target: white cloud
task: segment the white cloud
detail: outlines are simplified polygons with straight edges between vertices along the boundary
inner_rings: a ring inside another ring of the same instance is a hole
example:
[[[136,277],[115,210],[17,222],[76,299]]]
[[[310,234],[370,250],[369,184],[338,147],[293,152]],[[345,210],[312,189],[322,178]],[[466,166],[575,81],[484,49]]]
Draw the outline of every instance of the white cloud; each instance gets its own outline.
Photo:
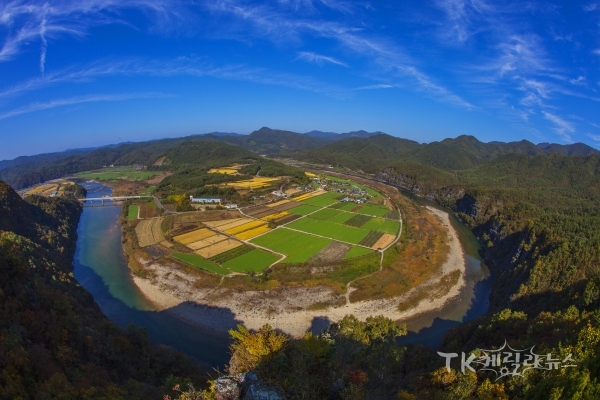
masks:
[[[374,85],[369,85],[356,88],[354,89],[357,90],[364,90],[381,89],[385,89],[397,87],[395,85],[387,84],[372,84]]]
[[[570,80],[570,83],[574,85],[583,86],[587,85],[586,84],[586,78],[583,76],[578,76],[577,78],[573,79]]]
[[[572,142],[572,137],[571,139],[570,133],[575,133],[575,128],[570,122],[566,121],[558,116],[545,111],[541,111],[546,119],[554,124],[555,126],[554,130],[567,142]]]
[[[301,60],[313,63],[322,66],[326,63],[330,63],[346,67],[348,67],[347,64],[332,57],[322,55],[311,52],[300,52],[296,60]]]
[[[183,2],[176,0],[134,0],[130,1],[112,0],[37,0],[33,0],[25,4],[21,1],[16,0],[0,6],[0,26],[4,26],[8,32],[0,48],[0,63],[10,60],[21,51],[23,46],[27,45],[33,38],[38,37],[41,43],[40,58],[40,69],[43,74],[46,53],[49,39],[61,34],[80,36],[84,35],[90,26],[117,23],[122,23],[119,16],[120,11],[128,9],[135,9],[143,11],[149,16],[155,28],[173,28],[176,24],[165,23],[172,19],[184,20],[186,13],[181,12]]]
[[[24,114],[63,106],[70,105],[94,102],[115,101],[119,101],[135,99],[150,98],[159,98],[172,97],[169,95],[158,93],[126,93],[124,94],[95,94],[82,96],[78,96],[69,98],[52,100],[48,102],[36,102],[23,107],[0,113],[0,120]]]

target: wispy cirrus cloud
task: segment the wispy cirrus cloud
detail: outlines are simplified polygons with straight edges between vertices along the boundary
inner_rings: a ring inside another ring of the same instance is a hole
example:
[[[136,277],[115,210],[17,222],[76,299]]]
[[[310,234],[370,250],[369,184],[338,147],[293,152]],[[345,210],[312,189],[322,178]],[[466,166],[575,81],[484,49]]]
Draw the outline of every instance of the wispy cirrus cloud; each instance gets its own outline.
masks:
[[[119,15],[121,11],[132,9],[141,11],[147,14],[155,27],[172,29],[175,25],[166,22],[176,19],[180,21],[186,18],[186,13],[181,11],[185,4],[178,0],[136,0],[130,1],[108,0],[42,0],[27,1],[15,0],[0,6],[0,26],[4,26],[7,32],[0,46],[0,62],[5,62],[14,58],[22,49],[36,38],[40,40],[40,72],[44,73],[48,41],[61,35],[84,36],[91,26],[102,25],[122,22]]]
[[[348,66],[347,64],[332,57],[326,56],[311,52],[300,52],[298,56],[295,60],[300,60],[316,64],[322,67],[325,63],[329,63],[339,65],[347,68]]]
[[[54,71],[43,76],[34,78],[0,91],[0,98],[10,98],[29,92],[60,84],[90,82],[103,77],[114,76],[136,76],[159,77],[179,76],[198,77],[212,77],[222,79],[247,81],[262,84],[289,87],[294,89],[321,93],[329,96],[341,98],[348,97],[349,91],[337,86],[326,83],[312,77],[272,71],[265,68],[253,67],[243,64],[235,64],[216,66],[211,62],[196,58],[180,57],[173,60],[149,60],[145,59],[111,60],[103,60],[78,68],[74,66],[58,71]]]
[[[545,111],[542,111],[544,118],[553,123],[555,126],[554,130],[567,142],[572,142],[571,134],[575,132],[575,128],[573,124],[554,114],[549,113]]]
[[[453,105],[470,109],[476,108],[471,104],[457,95],[420,69],[408,54],[387,38],[367,33],[365,29],[338,21],[324,20],[312,18],[308,19],[291,16],[265,4],[253,5],[237,0],[223,0],[205,5],[212,11],[236,17],[238,22],[248,24],[243,35],[247,35],[249,30],[254,32],[254,36],[278,43],[283,40],[289,43],[301,43],[304,36],[329,39],[336,42],[345,49],[362,58],[367,59],[385,73],[393,73],[395,77],[407,80],[405,87],[411,87],[435,100]]]
[[[0,113],[0,120],[16,116],[33,112],[55,108],[63,106],[87,103],[98,102],[120,101],[136,99],[163,98],[172,97],[172,95],[153,92],[147,93],[134,93],[112,94],[94,94],[60,99],[56,99],[46,102],[38,102],[32,103],[26,106],[7,111]]]
[[[387,84],[372,84],[374,85],[370,85],[358,87],[353,90],[365,90],[382,89],[386,89],[393,88],[397,87],[397,85]]]

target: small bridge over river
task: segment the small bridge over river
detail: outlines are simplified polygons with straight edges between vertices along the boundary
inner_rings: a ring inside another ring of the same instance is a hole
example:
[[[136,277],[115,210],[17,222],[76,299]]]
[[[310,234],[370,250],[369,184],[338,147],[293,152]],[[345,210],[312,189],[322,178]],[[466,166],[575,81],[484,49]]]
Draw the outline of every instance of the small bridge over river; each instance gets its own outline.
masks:
[[[77,199],[81,202],[86,206],[86,203],[93,207],[98,206],[112,206],[117,205],[114,203],[133,199],[139,199],[144,198],[153,199],[158,208],[163,210],[167,213],[173,213],[170,211],[165,209],[160,202],[155,196],[149,195],[139,195],[135,196],[108,196],[92,198],[85,198]]]

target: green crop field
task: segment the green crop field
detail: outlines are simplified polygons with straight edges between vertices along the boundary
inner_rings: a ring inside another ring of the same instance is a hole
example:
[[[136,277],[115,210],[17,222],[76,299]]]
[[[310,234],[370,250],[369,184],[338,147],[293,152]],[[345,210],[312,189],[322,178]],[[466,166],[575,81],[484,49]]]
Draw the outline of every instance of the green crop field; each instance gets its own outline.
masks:
[[[329,192],[303,201],[301,203],[322,207],[323,207],[339,202],[336,198],[342,195],[339,193],[333,192]]]
[[[139,194],[142,195],[151,195],[156,188],[156,186],[150,186],[146,188]]]
[[[335,208],[341,210],[349,211],[359,206],[355,203],[351,202],[344,202],[346,203],[341,203],[341,205],[340,206],[336,206]]]
[[[374,230],[390,234],[397,235],[399,228],[399,222],[391,220],[386,220],[379,218],[373,218],[364,224],[360,228],[367,230]]]
[[[116,167],[112,168],[104,168],[100,170],[82,172],[75,175],[85,179],[91,179],[101,181],[113,181],[121,179],[128,180],[146,180],[160,174],[161,172],[141,170],[137,170],[133,167]]]
[[[356,246],[354,246],[345,254],[344,259],[347,259],[361,256],[372,253],[374,251],[373,250],[362,247]]]
[[[312,233],[336,240],[357,244],[369,233],[369,231],[345,225],[314,219],[309,217],[297,220],[287,225],[287,227],[310,233]]]
[[[300,206],[287,210],[287,212],[298,215],[305,215],[315,211],[319,209],[319,208],[314,206],[308,205],[300,205]]]
[[[329,244],[331,240],[323,238],[317,237],[283,228],[278,228],[251,241],[253,243],[286,255],[287,257],[281,262],[288,263],[298,263],[305,262]]]
[[[205,259],[195,254],[177,253],[173,253],[172,256],[173,257],[180,260],[199,268],[208,271],[222,275],[227,275],[231,272],[217,265],[212,263]]]
[[[255,272],[260,272],[278,260],[281,256],[259,249],[255,249],[240,256],[230,260],[224,263],[223,266],[240,273]]]
[[[139,208],[138,205],[129,205],[128,210],[128,220],[131,221],[137,219],[138,217]]]
[[[387,207],[378,205],[370,204],[366,204],[360,209],[356,211],[361,214],[376,216],[378,217],[382,217],[385,215],[390,211]]]
[[[310,215],[310,218],[313,218],[323,220],[328,220],[333,217],[343,212],[333,209],[329,208],[325,208],[315,213]]]
[[[329,222],[342,224],[354,216],[355,214],[348,212],[342,212],[328,219]]]

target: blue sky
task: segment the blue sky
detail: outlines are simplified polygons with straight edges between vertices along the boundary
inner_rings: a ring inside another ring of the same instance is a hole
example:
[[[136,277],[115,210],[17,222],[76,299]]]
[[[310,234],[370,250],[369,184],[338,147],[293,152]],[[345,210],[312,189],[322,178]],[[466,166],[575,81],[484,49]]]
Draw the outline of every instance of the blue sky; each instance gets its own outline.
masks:
[[[600,148],[600,2],[574,1],[505,2],[448,0],[416,2],[408,1],[276,0],[267,1],[231,0],[192,1],[114,0],[0,1],[0,159],[59,150],[217,131],[247,133],[264,126],[301,132],[314,130],[341,132],[362,129],[428,142],[469,133],[484,141],[583,142]]]

